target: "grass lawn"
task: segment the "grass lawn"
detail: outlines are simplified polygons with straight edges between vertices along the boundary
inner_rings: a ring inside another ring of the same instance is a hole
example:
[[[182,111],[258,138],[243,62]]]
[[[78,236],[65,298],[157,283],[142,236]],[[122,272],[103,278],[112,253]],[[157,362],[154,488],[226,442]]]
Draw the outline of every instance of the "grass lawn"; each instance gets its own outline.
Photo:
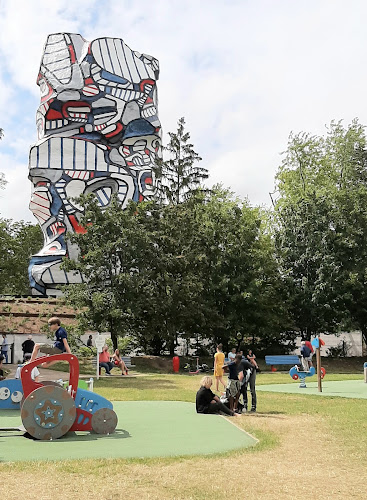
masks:
[[[17,499],[26,491],[25,499],[48,499],[83,498],[92,495],[101,500],[106,500],[121,496],[129,498],[156,499],[216,499],[230,495],[264,499],[293,499],[302,497],[314,499],[366,498],[367,428],[367,400],[262,392],[258,391],[258,413],[236,419],[235,423],[258,438],[261,442],[255,448],[207,457],[125,460],[121,459],[83,460],[56,462],[0,464],[0,473],[3,497],[8,500]],[[200,381],[200,376],[152,374],[135,378],[115,377],[100,379],[95,385],[95,391],[111,400],[166,400],[193,401]],[[289,374],[277,373],[258,374],[257,384],[287,383],[291,380]],[[355,374],[331,374],[327,380],[361,379],[361,373]],[[219,435],[212,439],[226,439]]]

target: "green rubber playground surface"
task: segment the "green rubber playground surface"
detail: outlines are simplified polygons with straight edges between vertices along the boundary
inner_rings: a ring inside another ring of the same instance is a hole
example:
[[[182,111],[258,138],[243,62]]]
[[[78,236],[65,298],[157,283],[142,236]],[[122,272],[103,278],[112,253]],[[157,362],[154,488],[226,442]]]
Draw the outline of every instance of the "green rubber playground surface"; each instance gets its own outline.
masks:
[[[39,460],[59,460],[93,458],[140,458],[195,455],[218,454],[255,445],[257,440],[220,415],[200,415],[196,413],[194,404],[185,402],[157,401],[127,401],[125,402],[114,402],[114,409],[118,416],[118,423],[115,433],[109,436],[103,436],[87,432],[69,433],[62,438],[52,442],[40,441],[24,438],[20,431],[0,431],[0,462]],[[0,410],[0,427],[21,426],[20,412],[13,410]]]
[[[322,382],[322,393],[318,392],[317,382],[308,382],[306,378],[306,388],[299,388],[299,381],[295,381],[292,383],[284,384],[262,385],[257,385],[256,390],[260,391],[299,394],[303,394],[325,396],[334,396],[349,398],[356,398],[367,399],[367,384],[362,380],[328,381],[324,379]]]

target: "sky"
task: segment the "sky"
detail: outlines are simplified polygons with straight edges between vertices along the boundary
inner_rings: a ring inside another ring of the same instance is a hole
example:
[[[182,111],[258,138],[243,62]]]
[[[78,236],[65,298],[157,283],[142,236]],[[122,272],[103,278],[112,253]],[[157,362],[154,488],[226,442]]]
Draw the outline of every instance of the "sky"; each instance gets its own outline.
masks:
[[[367,76],[366,54],[367,50],[367,3],[363,0],[157,0],[91,0],[87,1],[0,0],[0,125],[5,134],[0,143],[0,172],[4,173],[9,184],[0,193],[0,217],[36,222],[28,208],[31,186],[28,177],[28,149],[36,140],[35,114],[39,103],[39,90],[36,79],[44,44],[48,34],[59,32],[79,33],[88,41],[105,36],[122,38],[132,49],[155,57],[160,61],[159,98],[159,116],[164,131],[163,142],[167,143],[167,131],[175,131],[177,120],[183,115],[195,149],[203,159],[201,165],[209,170],[209,186],[219,182],[242,198],[247,197],[252,205],[270,205],[269,192],[274,191],[274,178],[282,159],[281,153],[286,150],[289,133],[302,131],[322,135],[332,120],[343,120],[345,126],[357,117],[362,124],[367,124],[366,90]]]

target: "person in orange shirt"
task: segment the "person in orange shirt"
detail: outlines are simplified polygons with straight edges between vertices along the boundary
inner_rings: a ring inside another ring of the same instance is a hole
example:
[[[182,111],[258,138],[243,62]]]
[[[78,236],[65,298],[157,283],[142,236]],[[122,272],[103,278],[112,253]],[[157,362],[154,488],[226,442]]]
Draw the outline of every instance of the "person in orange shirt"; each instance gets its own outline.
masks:
[[[100,368],[104,368],[106,372],[106,375],[111,375],[110,371],[113,366],[114,366],[112,362],[110,362],[110,354],[108,350],[108,346],[106,345],[105,344],[102,351],[99,355],[99,366]]]
[[[224,371],[223,364],[224,366],[225,356],[223,352],[222,353],[223,347],[220,343],[217,347],[217,351],[215,355],[214,356],[214,374],[216,381],[216,391],[219,391],[219,382],[224,386],[222,387],[226,388],[226,385],[223,379]]]

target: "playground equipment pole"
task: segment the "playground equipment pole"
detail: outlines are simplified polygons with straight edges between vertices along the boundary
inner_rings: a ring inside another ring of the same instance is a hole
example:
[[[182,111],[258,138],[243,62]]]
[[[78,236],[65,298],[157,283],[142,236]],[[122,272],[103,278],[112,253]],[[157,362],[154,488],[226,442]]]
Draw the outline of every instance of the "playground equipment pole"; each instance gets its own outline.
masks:
[[[96,361],[96,375],[98,381],[99,379],[99,355],[102,351],[103,347],[105,343],[105,337],[101,335],[98,333],[95,339],[95,344],[97,348]]]
[[[316,349],[317,368],[318,388],[318,392],[322,392],[322,387],[321,368],[321,364],[320,337],[318,337],[318,346]]]

